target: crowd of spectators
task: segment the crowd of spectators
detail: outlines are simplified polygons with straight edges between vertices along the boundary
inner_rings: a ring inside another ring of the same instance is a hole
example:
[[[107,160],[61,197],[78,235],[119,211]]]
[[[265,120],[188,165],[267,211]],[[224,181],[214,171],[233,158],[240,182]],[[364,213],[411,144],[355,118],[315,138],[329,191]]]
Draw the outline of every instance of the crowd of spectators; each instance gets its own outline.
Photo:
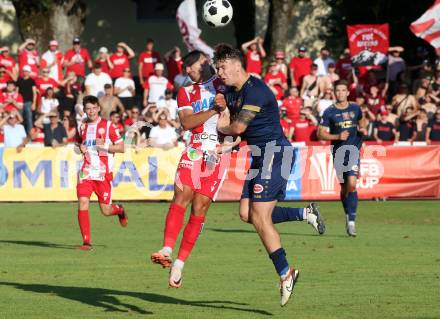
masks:
[[[83,95],[94,95],[99,98],[102,118],[108,119],[119,128],[127,142],[138,147],[157,147],[168,149],[188,140],[188,133],[181,129],[177,112],[176,91],[191,82],[183,69],[182,52],[177,46],[162,55],[154,49],[154,42],[151,38],[146,41],[145,50],[137,55],[125,42],[118,42],[112,54],[107,47],[101,47],[96,57],[91,57],[87,48],[83,47],[79,38],[74,38],[70,49],[63,53],[59,51],[57,41],[53,40],[49,42],[47,51],[40,55],[36,50],[36,42],[30,38],[19,46],[16,58],[12,55],[8,46],[0,47],[0,142],[7,147],[16,147],[18,152],[27,144],[56,147],[75,142],[77,126],[85,117],[81,103]],[[299,47],[296,55],[288,61],[284,52],[275,52],[273,59],[267,58],[262,38],[258,37],[242,45],[248,72],[263,79],[275,95],[280,107],[281,123],[287,137],[293,142],[313,143],[316,139],[316,130],[323,112],[334,103],[333,83],[342,78],[350,82],[350,100],[361,106],[363,116],[359,124],[365,140],[380,143],[409,142],[420,141],[428,144],[440,141],[440,62],[429,60],[426,49],[417,48],[415,63],[408,65],[402,57],[403,47],[390,47],[387,66],[353,67],[348,49],[336,60],[328,48],[322,48],[317,58],[312,61],[305,46]],[[136,74],[132,74],[132,65],[136,65]]]

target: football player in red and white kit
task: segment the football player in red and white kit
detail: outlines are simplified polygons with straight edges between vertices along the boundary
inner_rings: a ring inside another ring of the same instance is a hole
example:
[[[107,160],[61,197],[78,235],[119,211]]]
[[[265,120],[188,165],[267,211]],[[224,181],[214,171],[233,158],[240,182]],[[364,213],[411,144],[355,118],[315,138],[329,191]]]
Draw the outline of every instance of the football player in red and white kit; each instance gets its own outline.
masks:
[[[79,204],[78,211],[78,220],[83,240],[83,245],[79,248],[82,250],[91,250],[89,211],[89,200],[93,192],[97,195],[102,215],[108,216],[117,215],[121,226],[126,227],[128,223],[128,217],[121,205],[112,204],[112,172],[114,157],[114,153],[124,153],[124,144],[118,130],[111,122],[100,117],[99,113],[100,109],[98,98],[94,96],[85,96],[83,99],[84,111],[87,116],[86,122],[82,124],[79,129],[79,144],[80,150],[83,155],[83,162],[78,176],[77,195]]]
[[[151,255],[152,262],[159,264],[164,268],[171,267],[169,279],[169,287],[180,288],[182,281],[182,271],[185,263],[203,228],[206,213],[220,186],[226,172],[217,155],[217,150],[219,146],[218,135],[216,126],[220,113],[225,110],[226,104],[223,94],[219,94],[225,87],[217,77],[206,56],[201,51],[192,51],[183,58],[185,70],[194,84],[179,89],[177,98],[179,117],[184,130],[191,130],[192,134],[190,143],[183,153],[178,166],[175,183],[174,197],[170,205],[165,224],[163,248]],[[183,227],[185,211],[189,204],[191,204],[191,214],[184,230],[177,258],[173,264],[171,256],[177,238]]]

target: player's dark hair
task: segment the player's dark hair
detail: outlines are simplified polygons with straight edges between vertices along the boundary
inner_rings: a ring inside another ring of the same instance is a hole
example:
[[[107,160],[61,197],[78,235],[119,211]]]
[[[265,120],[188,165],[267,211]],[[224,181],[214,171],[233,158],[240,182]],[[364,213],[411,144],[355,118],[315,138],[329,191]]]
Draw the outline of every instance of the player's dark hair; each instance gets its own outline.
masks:
[[[336,90],[336,87],[342,85],[346,86],[348,90],[348,88],[349,86],[347,81],[345,80],[339,80],[337,81],[336,81],[334,85],[334,89]]]
[[[183,60],[183,67],[190,67],[200,59],[200,57],[204,55],[204,53],[199,50],[193,50],[184,56],[182,60]]]
[[[245,67],[245,60],[243,55],[241,51],[237,49],[234,48],[228,44],[219,44],[215,47],[214,58],[214,63],[217,63],[223,61],[227,59],[232,59],[240,61],[241,64],[244,69]]]
[[[97,97],[92,95],[88,95],[83,98],[83,105],[85,108],[85,105],[89,103],[97,105],[99,104],[99,101]]]

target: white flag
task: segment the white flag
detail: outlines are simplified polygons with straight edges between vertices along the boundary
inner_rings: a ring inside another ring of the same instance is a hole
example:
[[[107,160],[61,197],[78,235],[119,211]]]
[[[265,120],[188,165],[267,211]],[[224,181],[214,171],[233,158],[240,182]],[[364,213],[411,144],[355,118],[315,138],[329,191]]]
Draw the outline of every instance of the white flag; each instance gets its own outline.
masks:
[[[203,52],[211,57],[213,56],[214,50],[203,41],[200,37],[201,31],[198,27],[196,7],[195,0],[184,0],[178,7],[176,16],[180,31],[182,35],[184,41],[189,51],[195,50],[199,50]]]
[[[417,36],[425,40],[431,44],[438,51],[440,51],[440,0],[436,0],[434,4],[418,19],[411,24],[410,28],[413,33]]]

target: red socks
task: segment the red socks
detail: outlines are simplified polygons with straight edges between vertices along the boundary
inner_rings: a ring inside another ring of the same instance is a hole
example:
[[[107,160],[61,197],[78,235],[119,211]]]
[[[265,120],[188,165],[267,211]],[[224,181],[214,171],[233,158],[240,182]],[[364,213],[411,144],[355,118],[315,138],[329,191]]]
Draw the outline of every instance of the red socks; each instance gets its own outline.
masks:
[[[123,212],[122,211],[121,207],[119,207],[119,206],[115,204],[111,204],[112,211],[112,215],[118,215]]]
[[[83,240],[83,244],[91,244],[90,235],[90,222],[88,210],[78,210],[78,220]]]
[[[164,234],[164,242],[163,247],[169,247],[173,248],[179,234],[183,226],[186,208],[174,203],[172,203],[169,208],[169,210],[166,219]]]
[[[190,254],[192,249],[196,242],[200,233],[201,233],[205,219],[205,216],[200,216],[190,215],[189,220],[185,228],[182,239],[181,244],[177,258],[182,261],[185,262]]]

